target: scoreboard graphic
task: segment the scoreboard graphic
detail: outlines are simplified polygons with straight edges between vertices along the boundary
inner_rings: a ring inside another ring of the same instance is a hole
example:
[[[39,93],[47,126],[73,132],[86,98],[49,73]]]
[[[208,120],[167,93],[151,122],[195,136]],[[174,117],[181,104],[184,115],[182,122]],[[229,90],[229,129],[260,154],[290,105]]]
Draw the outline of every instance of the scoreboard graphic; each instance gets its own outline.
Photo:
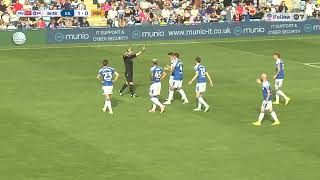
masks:
[[[18,17],[89,17],[91,16],[91,12],[86,10],[42,10],[44,11],[38,10],[33,10],[31,11],[17,11],[16,13]]]

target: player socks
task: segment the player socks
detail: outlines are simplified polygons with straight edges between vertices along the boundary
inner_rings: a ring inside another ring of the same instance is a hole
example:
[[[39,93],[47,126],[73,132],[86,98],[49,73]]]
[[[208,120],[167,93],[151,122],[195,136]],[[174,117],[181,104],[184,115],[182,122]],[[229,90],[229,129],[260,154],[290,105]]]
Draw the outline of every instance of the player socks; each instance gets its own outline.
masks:
[[[122,92],[126,89],[128,85],[126,83],[124,84],[123,85],[121,89],[120,92]]]
[[[284,93],[284,92],[280,90],[279,89],[276,93],[281,96],[285,98],[285,99],[289,99],[288,98]]]
[[[105,100],[104,107],[104,109],[107,109],[108,107],[108,100]]]
[[[179,89],[178,91],[181,95],[183,100],[187,101],[188,100],[186,95],[183,89]]]
[[[264,117],[264,113],[261,112],[259,115],[258,122],[260,122],[261,123]]]
[[[271,115],[275,122],[279,122],[279,121],[275,112],[273,111],[272,110]]]
[[[129,88],[132,96],[133,94],[134,96],[135,92],[134,85],[129,85]]]
[[[163,105],[162,105],[157,97],[152,97],[151,100],[152,102],[160,107],[163,107]]]
[[[198,104],[197,108],[200,109],[201,109],[201,105],[202,106],[200,102],[198,102]]]
[[[280,98],[279,94],[276,92],[276,102],[279,102]]]
[[[172,101],[174,93],[174,91],[170,90],[169,92],[168,101]]]
[[[108,111],[112,111],[111,102],[110,100],[106,100],[105,104],[106,104],[108,109],[110,110]]]
[[[208,107],[209,106],[201,96],[199,98],[198,96],[198,101],[206,107]]]

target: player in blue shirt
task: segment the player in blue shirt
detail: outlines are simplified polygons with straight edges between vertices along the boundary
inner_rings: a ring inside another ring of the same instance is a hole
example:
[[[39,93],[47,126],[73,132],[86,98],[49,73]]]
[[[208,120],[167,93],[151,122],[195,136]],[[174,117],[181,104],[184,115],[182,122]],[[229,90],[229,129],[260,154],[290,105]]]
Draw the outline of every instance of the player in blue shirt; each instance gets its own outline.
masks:
[[[108,60],[103,60],[102,65],[103,63],[103,67],[99,70],[97,77],[96,77],[98,80],[102,85],[103,94],[105,97],[105,101],[103,109],[102,108],[103,112],[106,112],[107,109],[109,109],[109,114],[113,114],[111,103],[111,98],[113,87],[113,83],[118,79],[119,75],[119,73],[115,71],[115,69],[109,66],[108,65]],[[114,76],[114,80],[113,78]]]
[[[277,117],[277,116],[272,107],[272,95],[270,82],[267,79],[267,75],[266,73],[262,73],[260,77],[260,79],[257,79],[257,83],[262,84],[262,90],[263,100],[261,108],[261,111],[257,122],[252,123],[253,125],[260,126],[264,117],[265,111],[269,111],[274,121],[273,126],[275,125],[279,125],[280,123],[280,122]]]
[[[164,72],[162,67],[158,66],[158,64],[157,59],[153,59],[152,62],[152,66],[150,70],[151,74],[151,84],[149,92],[150,98],[153,103],[152,109],[149,110],[149,112],[155,112],[156,110],[157,104],[160,108],[160,113],[163,113],[165,109],[165,105],[161,104],[158,98],[159,94],[160,96],[161,88],[161,80],[162,80],[166,77],[166,73]]]
[[[283,83],[284,77],[284,64],[283,60],[280,59],[280,55],[279,53],[275,53],[274,52],[273,57],[276,62],[275,64],[276,70],[276,74],[274,76],[275,82],[276,98],[275,102],[272,103],[275,104],[279,104],[280,102],[280,96],[284,97],[285,101],[285,105],[287,105],[289,103],[290,99],[281,89]]]
[[[173,99],[174,92],[177,91],[179,92],[182,98],[183,104],[185,104],[189,103],[189,102],[185,93],[183,89],[182,90],[183,72],[183,62],[178,58],[180,57],[179,53],[174,53],[173,56],[174,56],[174,60],[172,65],[171,65],[170,69],[166,68],[167,71],[168,69],[173,76],[172,86],[170,88],[169,95],[167,101],[163,104],[171,104],[171,102]]]
[[[206,90],[206,84],[207,78],[208,78],[211,87],[213,87],[213,83],[210,75],[206,70],[206,69],[201,63],[201,58],[199,57],[197,57],[195,58],[196,64],[194,68],[195,73],[194,77],[190,80],[188,84],[191,85],[197,78],[196,91],[196,97],[198,101],[198,105],[197,108],[194,109],[194,111],[201,111],[201,108],[202,104],[203,104],[205,108],[204,112],[206,112],[208,111],[210,106],[207,104],[203,98],[203,95]]]

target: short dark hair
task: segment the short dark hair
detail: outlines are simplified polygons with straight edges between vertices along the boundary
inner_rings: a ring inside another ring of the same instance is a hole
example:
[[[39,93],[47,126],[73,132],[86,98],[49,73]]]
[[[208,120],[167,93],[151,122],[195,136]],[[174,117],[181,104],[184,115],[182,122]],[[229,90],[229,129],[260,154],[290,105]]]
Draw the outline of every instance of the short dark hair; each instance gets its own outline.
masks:
[[[195,60],[196,62],[200,63],[201,62],[201,58],[200,57],[196,57]]]
[[[276,55],[279,59],[280,57],[280,53],[276,52],[273,54]]]
[[[108,59],[107,61],[106,59],[102,61],[103,66],[107,66],[108,64]]]
[[[174,53],[173,52],[169,52],[168,55],[168,56],[172,56]]]
[[[174,52],[174,56],[178,58],[180,57],[180,54],[176,52],[175,54]]]

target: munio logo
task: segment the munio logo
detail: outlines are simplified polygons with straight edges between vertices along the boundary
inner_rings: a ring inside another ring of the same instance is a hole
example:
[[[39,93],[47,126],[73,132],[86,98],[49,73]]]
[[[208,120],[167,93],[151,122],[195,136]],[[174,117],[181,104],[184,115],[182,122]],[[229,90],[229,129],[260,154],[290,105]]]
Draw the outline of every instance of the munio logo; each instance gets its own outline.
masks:
[[[76,34],[78,33],[65,34],[60,32],[58,33],[56,33],[54,37],[55,41],[60,42],[67,40],[86,40],[90,38],[90,35],[83,32],[81,33]]]

